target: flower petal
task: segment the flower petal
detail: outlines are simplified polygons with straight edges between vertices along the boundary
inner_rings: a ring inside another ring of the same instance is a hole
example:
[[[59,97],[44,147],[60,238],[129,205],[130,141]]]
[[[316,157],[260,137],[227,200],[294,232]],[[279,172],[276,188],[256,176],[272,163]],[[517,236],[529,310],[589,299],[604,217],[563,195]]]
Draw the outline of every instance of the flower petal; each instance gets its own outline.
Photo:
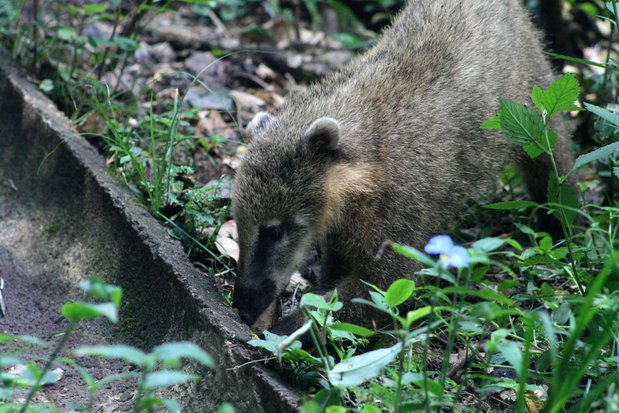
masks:
[[[449,236],[445,235],[436,235],[429,240],[428,244],[424,247],[424,251],[429,254],[449,254],[454,245],[452,240]]]
[[[460,246],[454,246],[448,254],[448,256],[444,263],[450,266],[456,268],[468,267],[469,263],[469,256],[467,251],[464,247]]]

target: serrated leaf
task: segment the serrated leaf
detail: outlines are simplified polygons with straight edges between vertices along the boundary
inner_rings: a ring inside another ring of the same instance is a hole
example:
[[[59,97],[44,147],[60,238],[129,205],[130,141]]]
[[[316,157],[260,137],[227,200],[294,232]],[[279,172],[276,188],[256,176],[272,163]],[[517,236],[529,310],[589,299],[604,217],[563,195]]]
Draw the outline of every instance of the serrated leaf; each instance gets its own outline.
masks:
[[[385,300],[389,306],[396,307],[406,301],[412,294],[415,288],[415,284],[412,280],[406,279],[399,279],[392,283],[388,289],[385,295]]]
[[[331,329],[348,332],[361,337],[369,337],[374,335],[375,333],[374,331],[357,325],[343,322],[336,322],[330,326]]]
[[[395,359],[401,350],[401,343],[388,348],[371,351],[358,356],[354,356],[335,365],[333,369],[329,372],[329,381],[336,386],[344,386],[348,387],[357,386],[369,379],[377,376],[381,370]]]
[[[144,380],[143,385],[145,389],[154,389],[162,387],[166,387],[184,383],[188,381],[198,379],[198,376],[190,374],[185,373],[180,371],[170,370],[164,370],[147,374]]]
[[[203,365],[211,368],[215,368],[215,364],[212,357],[209,354],[196,344],[189,342],[177,342],[175,343],[167,343],[154,348],[153,353],[157,359],[166,362],[180,361],[183,358],[196,360]]]
[[[61,314],[71,321],[76,322],[89,319],[95,319],[103,316],[115,323],[118,321],[118,316],[117,309],[112,303],[94,304],[79,302],[70,302],[64,304],[61,309]]]
[[[554,81],[544,90],[541,98],[541,102],[547,113],[547,117],[549,118],[555,113],[569,111],[577,111],[582,109],[574,104],[580,93],[580,87],[577,78],[572,74],[565,74],[558,79]]]
[[[120,359],[134,365],[143,366],[147,358],[146,354],[136,348],[124,345],[98,345],[94,346],[86,346],[78,348],[74,352],[77,357],[95,356],[96,357]]]
[[[540,112],[544,112],[544,107],[542,103],[543,92],[539,86],[535,85],[534,85],[532,89],[531,98],[532,101]]]
[[[521,209],[531,207],[536,207],[540,204],[532,201],[522,201],[511,201],[495,203],[484,205],[484,208],[491,209],[504,210],[508,210]]]
[[[500,99],[500,109],[501,129],[504,133],[506,137],[511,143],[523,146],[540,141],[544,131],[544,125],[540,115],[526,105],[505,99]]]
[[[498,113],[493,116],[484,122],[480,127],[482,129],[500,129],[501,127],[500,115]]]
[[[544,150],[537,144],[536,143],[532,143],[527,145],[523,146],[523,149],[526,153],[531,159],[534,159],[543,154],[544,154]]]

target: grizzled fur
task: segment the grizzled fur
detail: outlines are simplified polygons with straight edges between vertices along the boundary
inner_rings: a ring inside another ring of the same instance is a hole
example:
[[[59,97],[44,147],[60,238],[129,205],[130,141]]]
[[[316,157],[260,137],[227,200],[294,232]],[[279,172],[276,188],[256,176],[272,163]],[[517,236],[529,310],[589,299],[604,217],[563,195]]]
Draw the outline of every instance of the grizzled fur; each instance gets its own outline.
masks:
[[[480,125],[497,111],[499,96],[527,103],[533,83],[545,87],[552,81],[551,69],[543,54],[539,38],[519,0],[410,0],[376,46],[340,71],[304,92],[292,95],[277,117],[260,113],[251,125],[253,142],[236,177],[233,205],[239,231],[240,261],[233,301],[244,321],[251,325],[287,284],[289,277],[314,245],[320,247],[322,272],[317,288],[325,292],[336,286],[344,300],[357,296],[366,296],[368,287],[358,281],[364,280],[384,288],[397,278],[410,277],[417,268],[414,263],[391,252],[376,260],[375,256],[385,240],[422,247],[432,235],[444,231],[465,199],[477,196],[488,187],[506,161],[515,160],[522,165],[533,198],[544,200],[549,159],[525,160],[521,149],[510,145],[498,131],[480,130]],[[347,302],[343,318],[368,325],[372,320],[362,307]],[[568,161],[566,140],[559,140],[560,164]]]

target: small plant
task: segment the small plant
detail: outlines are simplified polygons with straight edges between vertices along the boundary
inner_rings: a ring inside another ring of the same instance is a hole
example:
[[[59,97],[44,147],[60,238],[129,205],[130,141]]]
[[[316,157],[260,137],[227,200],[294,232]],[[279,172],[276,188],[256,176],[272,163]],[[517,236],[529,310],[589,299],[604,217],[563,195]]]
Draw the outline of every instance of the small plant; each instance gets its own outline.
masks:
[[[135,348],[123,345],[102,345],[86,346],[75,349],[72,353],[77,357],[90,356],[122,360],[133,365],[141,371],[116,374],[97,380],[92,376],[72,358],[62,356],[69,337],[75,332],[77,325],[85,321],[104,317],[115,324],[118,320],[118,310],[121,304],[122,290],[116,286],[104,284],[98,277],[94,277],[79,284],[84,293],[86,301],[69,302],[62,306],[61,313],[68,323],[61,337],[42,367],[35,361],[26,362],[23,357],[28,355],[28,350],[18,346],[0,353],[0,377],[3,387],[0,391],[0,412],[61,411],[53,406],[33,403],[34,396],[43,386],[52,384],[60,380],[60,375],[51,367],[60,362],[76,369],[88,387],[89,401],[88,405],[79,407],[81,411],[93,412],[96,392],[99,388],[113,381],[133,379],[138,381],[133,412],[152,412],[164,408],[172,412],[180,412],[180,406],[177,401],[157,396],[156,389],[184,383],[191,380],[199,380],[199,376],[186,373],[181,370],[183,359],[190,359],[205,367],[215,368],[212,358],[197,345],[187,342],[168,343],[156,346],[150,354]],[[46,348],[46,343],[34,337],[1,335],[0,343],[17,342],[27,346]],[[9,373],[4,369],[20,365],[24,366],[22,374]],[[20,398],[25,401],[16,401]]]

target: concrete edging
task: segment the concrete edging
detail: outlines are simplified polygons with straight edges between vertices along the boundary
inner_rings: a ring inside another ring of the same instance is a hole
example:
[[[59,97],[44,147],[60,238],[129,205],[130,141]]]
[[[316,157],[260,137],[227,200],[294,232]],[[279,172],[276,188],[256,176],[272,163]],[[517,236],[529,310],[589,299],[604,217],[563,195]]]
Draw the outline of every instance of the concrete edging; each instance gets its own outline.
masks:
[[[191,340],[200,345],[214,357],[219,368],[197,384],[176,387],[172,392],[186,411],[216,411],[216,405],[229,401],[241,412],[293,412],[298,410],[298,395],[272,372],[256,362],[240,368],[235,368],[252,360],[253,351],[245,343],[250,337],[250,329],[241,322],[234,310],[228,306],[209,278],[192,266],[179,243],[168,236],[164,227],[134,202],[131,194],[115,182],[106,171],[104,161],[88,143],[75,132],[68,120],[38,88],[23,77],[6,52],[0,50],[0,162],[3,151],[10,169],[37,202],[49,202],[72,209],[72,225],[80,229],[72,242],[79,242],[83,251],[84,267],[103,276],[106,280],[121,285],[132,308],[130,317],[143,342],[155,344],[166,341]]]

